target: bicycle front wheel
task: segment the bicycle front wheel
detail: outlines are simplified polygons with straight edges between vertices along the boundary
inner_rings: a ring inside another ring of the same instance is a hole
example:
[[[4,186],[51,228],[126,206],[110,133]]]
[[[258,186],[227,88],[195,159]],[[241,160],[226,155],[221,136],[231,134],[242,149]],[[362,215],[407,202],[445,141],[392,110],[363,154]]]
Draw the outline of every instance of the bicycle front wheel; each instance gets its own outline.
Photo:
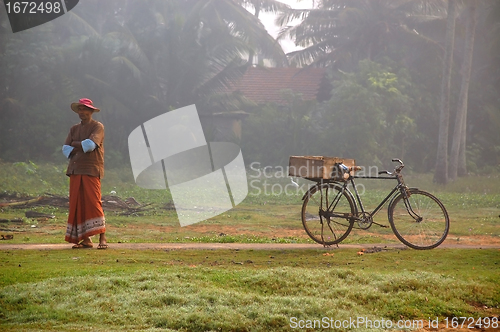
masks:
[[[389,222],[394,233],[401,242],[414,249],[431,249],[440,245],[445,239],[448,233],[450,224],[448,214],[443,204],[434,196],[427,192],[416,189],[409,189],[410,197],[406,199],[401,194],[394,199],[388,211]]]
[[[351,195],[348,191],[338,184],[331,183],[329,184],[319,184],[311,188],[305,196],[302,208],[302,221],[305,231],[315,242],[326,245],[338,244],[348,236],[353,227],[353,216],[355,216],[356,207]]]

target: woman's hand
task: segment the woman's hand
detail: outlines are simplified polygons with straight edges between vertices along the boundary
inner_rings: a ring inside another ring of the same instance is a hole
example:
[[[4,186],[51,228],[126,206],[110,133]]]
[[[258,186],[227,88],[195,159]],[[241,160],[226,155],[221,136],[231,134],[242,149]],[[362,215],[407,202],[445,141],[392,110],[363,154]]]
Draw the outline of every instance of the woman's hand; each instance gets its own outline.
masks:
[[[82,144],[81,146],[81,141],[73,141],[72,140],[71,145],[74,149],[73,148],[72,154],[76,153],[77,152],[83,151]]]

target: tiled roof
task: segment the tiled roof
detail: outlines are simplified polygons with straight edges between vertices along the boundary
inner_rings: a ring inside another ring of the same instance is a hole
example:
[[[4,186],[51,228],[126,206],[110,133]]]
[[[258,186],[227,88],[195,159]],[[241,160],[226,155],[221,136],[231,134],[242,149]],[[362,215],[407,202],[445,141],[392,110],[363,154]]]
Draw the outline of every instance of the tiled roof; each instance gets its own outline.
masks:
[[[325,68],[268,68],[250,67],[245,73],[240,80],[233,84],[231,90],[240,92],[247,98],[258,103],[275,102],[279,104],[284,102],[281,91],[287,89],[289,89],[298,94],[302,94],[302,99],[307,100],[325,99],[317,95],[323,91],[329,93],[328,88],[324,86],[328,84],[326,78],[326,72]]]

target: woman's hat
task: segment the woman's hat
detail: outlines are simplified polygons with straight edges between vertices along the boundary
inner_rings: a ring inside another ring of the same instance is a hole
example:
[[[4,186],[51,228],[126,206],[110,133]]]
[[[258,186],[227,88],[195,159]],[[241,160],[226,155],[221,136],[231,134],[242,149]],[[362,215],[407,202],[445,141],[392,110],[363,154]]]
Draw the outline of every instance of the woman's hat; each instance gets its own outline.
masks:
[[[93,106],[93,101],[87,98],[81,98],[78,103],[72,103],[71,105],[71,109],[76,113],[78,113],[78,108],[80,105],[85,106],[91,109],[95,112],[100,112],[100,109],[97,108]]]

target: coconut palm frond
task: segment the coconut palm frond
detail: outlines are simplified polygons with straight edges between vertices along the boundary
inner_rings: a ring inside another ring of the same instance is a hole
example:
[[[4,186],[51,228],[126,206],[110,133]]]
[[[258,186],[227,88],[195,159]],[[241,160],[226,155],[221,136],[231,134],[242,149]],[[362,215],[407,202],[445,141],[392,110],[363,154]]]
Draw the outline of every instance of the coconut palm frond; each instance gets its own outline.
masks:
[[[131,61],[127,58],[123,56],[117,56],[111,59],[111,63],[112,63],[116,65],[125,65],[126,68],[129,69],[132,74],[132,76],[140,82],[142,81],[142,77],[141,70]]]
[[[290,9],[290,6],[279,1],[273,0],[236,0],[235,3],[243,7],[247,8],[251,8],[258,11],[263,12],[277,13],[285,11]]]
[[[291,9],[282,12],[276,16],[275,20],[275,24],[278,26],[285,26],[289,24],[294,21],[298,20],[302,21],[306,19],[311,12],[311,10],[307,9]]]
[[[106,34],[104,38],[115,43],[116,47],[120,49],[114,51],[124,54],[133,59],[138,63],[140,67],[145,68],[149,68],[150,64],[148,57],[134,36],[132,32],[115,31]]]
[[[73,11],[71,11],[67,13],[68,17],[68,22],[73,26],[77,26],[82,29],[82,31],[86,34],[93,36],[98,36],[99,34],[97,30],[88,22],[78,15]]]

